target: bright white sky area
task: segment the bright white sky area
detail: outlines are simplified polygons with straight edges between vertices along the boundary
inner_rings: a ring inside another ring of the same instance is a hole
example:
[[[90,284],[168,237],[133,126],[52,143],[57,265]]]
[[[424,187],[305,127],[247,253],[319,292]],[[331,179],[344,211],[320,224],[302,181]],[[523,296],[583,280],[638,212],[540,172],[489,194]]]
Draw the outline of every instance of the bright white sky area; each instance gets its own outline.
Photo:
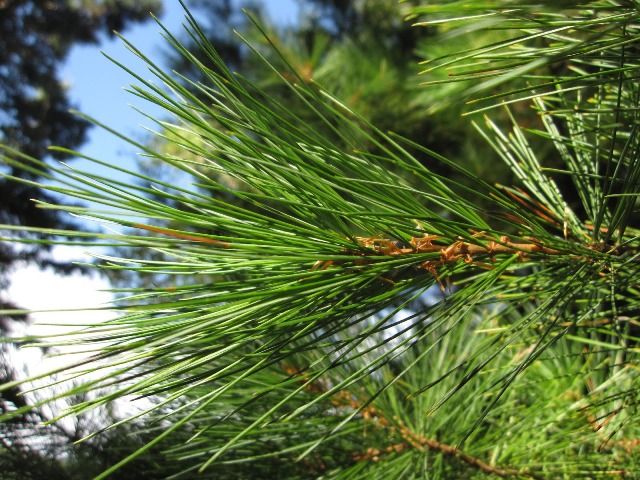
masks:
[[[118,38],[104,41],[101,45],[75,47],[60,74],[69,85],[71,97],[77,109],[118,131],[139,140],[145,138],[145,131],[141,125],[152,126],[150,122],[133,109],[132,105],[150,114],[160,114],[159,110],[124,90],[136,80],[100,53],[102,51],[121,62],[146,79],[153,79],[145,65],[123,46]],[[61,277],[48,272],[42,272],[34,267],[23,267],[14,272],[8,294],[9,300],[22,307],[37,310],[77,309],[103,307],[111,298],[110,293],[103,291],[109,288],[108,283],[97,276],[91,277],[79,276]],[[89,141],[79,151],[84,154],[131,169],[136,170],[136,152],[134,148],[105,131],[95,127],[89,131]],[[160,28],[155,22],[151,21],[125,31],[124,36],[142,52],[160,65],[164,65],[164,53],[167,47],[165,40],[160,36]],[[50,328],[39,323],[76,323],[99,322],[112,317],[111,313],[104,311],[37,313],[31,317],[36,320],[31,333],[38,334],[50,332]],[[298,6],[295,0],[268,0],[263,2],[276,24],[293,24],[297,19]],[[172,32],[181,32],[184,15],[182,8],[177,0],[164,0],[164,14],[161,18],[162,23]],[[55,258],[91,261],[89,257],[83,254],[82,249],[57,248]],[[111,169],[98,170],[94,164],[78,159],[70,163],[75,168],[86,169],[99,174],[111,174]]]

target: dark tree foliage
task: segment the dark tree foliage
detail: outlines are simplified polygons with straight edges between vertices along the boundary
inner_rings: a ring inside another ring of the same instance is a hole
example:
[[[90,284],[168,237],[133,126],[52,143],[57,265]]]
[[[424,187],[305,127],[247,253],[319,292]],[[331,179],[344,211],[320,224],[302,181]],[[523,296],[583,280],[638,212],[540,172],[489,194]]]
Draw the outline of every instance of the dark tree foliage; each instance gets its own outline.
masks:
[[[83,43],[98,43],[102,35],[113,35],[113,32],[125,29],[133,23],[148,19],[150,10],[157,10],[158,0],[147,0],[135,2],[129,0],[84,2],[16,0],[0,2],[0,126],[3,142],[33,156],[41,158],[47,155],[47,147],[53,144],[74,147],[84,142],[87,123],[69,112],[70,103],[65,86],[57,76],[58,65],[64,60],[73,45]]]
[[[310,24],[318,26],[322,25],[333,34],[336,39],[352,38],[366,36],[366,40],[379,43],[397,54],[395,60],[404,62],[409,57],[416,59],[415,50],[420,40],[431,34],[428,30],[420,31],[404,20],[402,16],[398,14],[398,2],[390,2],[386,0],[370,0],[359,7],[356,2],[345,0],[308,0],[304,3],[310,11],[308,16]]]
[[[149,11],[160,9],[160,0],[134,1],[130,0],[69,2],[61,0],[0,0],[0,142],[38,158],[64,158],[64,154],[47,151],[50,145],[62,145],[73,150],[85,142],[88,123],[68,111],[72,106],[66,87],[57,74],[58,67],[75,44],[96,44],[103,38],[125,29],[135,23],[150,19]],[[36,208],[33,200],[51,202],[53,197],[36,186],[16,183],[2,179],[0,183],[0,222],[9,225],[26,225],[44,228],[71,228],[75,226],[54,211]],[[65,275],[77,269],[68,263],[51,260],[45,247],[38,245],[16,249],[5,243],[0,243],[0,290],[7,287],[9,270],[20,262],[29,262]],[[37,175],[19,166],[3,163],[0,167],[2,173],[34,181],[39,180]]]

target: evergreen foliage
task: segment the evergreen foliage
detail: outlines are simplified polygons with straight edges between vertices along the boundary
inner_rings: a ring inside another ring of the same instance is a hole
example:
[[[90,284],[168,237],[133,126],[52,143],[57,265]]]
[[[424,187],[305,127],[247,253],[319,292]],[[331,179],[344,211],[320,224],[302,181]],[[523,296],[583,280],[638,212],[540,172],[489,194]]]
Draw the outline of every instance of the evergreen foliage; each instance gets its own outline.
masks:
[[[605,478],[638,474],[638,237],[637,206],[639,166],[637,47],[640,6],[635,2],[592,1],[562,11],[562,5],[513,2],[507,5],[478,0],[414,6],[409,13],[419,27],[439,28],[446,35],[472,35],[461,52],[435,57],[425,49],[425,72],[447,71],[448,82],[466,82],[463,93],[440,98],[456,107],[464,99],[486,116],[476,140],[494,148],[493,162],[506,162],[518,181],[513,185],[493,184],[452,159],[413,140],[377,128],[362,114],[303,74],[285,56],[266,58],[261,47],[246,44],[273,72],[294,103],[283,103],[254,80],[231,71],[190,14],[186,24],[197,54],[165,30],[166,40],[199,71],[198,80],[161,70],[130,44],[168,90],[137,76],[133,93],[165,108],[173,120],[157,119],[159,136],[176,147],[169,151],[134,143],[146,156],[193,176],[193,185],[181,186],[139,174],[141,185],[126,185],[85,172],[55,167],[57,183],[46,187],[64,196],[103,204],[109,211],[41,204],[127,227],[126,233],[85,234],[107,245],[144,248],[162,253],[161,259],[100,256],[100,269],[157,273],[175,283],[120,290],[113,320],[45,341],[52,345],[80,345],[92,355],[66,370],[76,381],[66,394],[91,396],[71,406],[65,415],[79,415],[122,399],[150,399],[150,407],[131,418],[143,417],[152,440],[96,478],[102,478],[158,448],[152,459],[168,466],[174,478]],[[8,162],[48,179],[46,163],[8,148]],[[83,245],[78,232],[48,229],[44,233],[70,237],[68,243]],[[26,405],[3,417],[6,421],[35,407]],[[441,85],[437,77],[426,77],[429,84]],[[528,124],[518,121],[522,110]]]

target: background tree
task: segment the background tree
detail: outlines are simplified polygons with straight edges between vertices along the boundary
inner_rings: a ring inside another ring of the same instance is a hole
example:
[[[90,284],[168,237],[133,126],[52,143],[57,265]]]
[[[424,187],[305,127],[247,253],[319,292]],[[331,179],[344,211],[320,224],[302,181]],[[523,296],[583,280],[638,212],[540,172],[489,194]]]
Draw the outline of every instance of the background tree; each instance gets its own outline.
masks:
[[[130,397],[154,399],[146,415],[155,438],[99,478],[162,446],[162,457],[145,457],[183,468],[176,478],[279,474],[294,478],[460,478],[507,477],[536,478],[625,476],[638,473],[637,267],[639,230],[635,213],[640,182],[637,78],[638,6],[598,0],[564,12],[555,5],[515,4],[487,10],[485,2],[448,2],[411,8],[424,27],[474,35],[461,52],[432,57],[424,68],[468,83],[466,90],[448,101],[469,100],[487,115],[476,139],[494,148],[494,161],[505,161],[518,181],[510,186],[490,184],[462,164],[400,135],[381,131],[347,103],[300,74],[285,52],[278,58],[265,57],[260,43],[253,52],[277,73],[295,108],[265,90],[258,80],[231,72],[192,16],[188,19],[198,55],[167,33],[171,45],[200,71],[196,82],[149,64],[168,92],[137,76],[137,93],[173,113],[174,120],[159,120],[159,136],[176,147],[171,152],[133,143],[150,157],[193,176],[194,186],[139,176],[144,183],[127,186],[56,168],[65,186],[49,188],[117,207],[116,213],[74,209],[130,228],[126,234],[99,234],[103,241],[159,251],[163,258],[103,256],[103,269],[149,272],[176,279],[175,283],[126,289],[113,321],[88,327],[69,338],[96,351],[88,360],[70,368],[79,384],[69,394],[107,390],[70,408],[70,416]],[[535,125],[517,119],[525,101],[540,115]],[[39,171],[47,164],[14,151],[19,161]],[[416,302],[435,286],[443,295],[428,302]],[[439,170],[439,164],[468,178],[465,184]],[[32,410],[27,406],[4,416],[7,421]],[[477,29],[492,28],[502,33],[486,36]],[[540,151],[534,147],[540,138],[549,145]],[[579,209],[565,198],[579,198]]]

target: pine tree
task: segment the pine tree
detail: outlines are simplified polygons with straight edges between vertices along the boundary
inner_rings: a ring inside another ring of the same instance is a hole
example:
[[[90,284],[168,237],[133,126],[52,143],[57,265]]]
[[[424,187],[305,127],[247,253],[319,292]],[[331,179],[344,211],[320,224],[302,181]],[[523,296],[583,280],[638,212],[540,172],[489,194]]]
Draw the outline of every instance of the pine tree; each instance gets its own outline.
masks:
[[[176,146],[171,155],[131,141],[146,155],[193,176],[193,189],[140,176],[153,187],[129,185],[60,167],[54,191],[114,208],[114,212],[61,208],[130,228],[126,234],[99,234],[104,243],[158,250],[166,261],[102,256],[101,269],[156,272],[176,280],[175,285],[129,289],[114,307],[119,315],[50,344],[72,343],[96,350],[89,359],[69,367],[81,382],[67,394],[107,391],[68,409],[71,416],[123,398],[148,398],[152,406],[142,412],[156,438],[97,478],[103,478],[153,448],[163,449],[155,460],[184,469],[172,478],[597,478],[638,474],[637,370],[638,237],[636,201],[640,188],[637,85],[639,4],[599,0],[574,6],[517,2],[504,6],[481,1],[445,2],[410,9],[417,28],[439,28],[447,38],[465,34],[461,51],[437,57],[425,49],[427,83],[464,82],[464,95],[442,95],[440,109],[464,101],[486,117],[476,141],[488,143],[496,153],[487,162],[504,161],[515,173],[517,185],[495,185],[472,173],[460,163],[414,141],[377,128],[338,98],[292,68],[285,74],[273,67],[283,88],[299,103],[296,109],[277,101],[256,83],[229,70],[193,17],[187,16],[190,34],[200,50],[196,56],[166,30],[167,41],[201,72],[197,83],[147,62],[167,91],[135,74],[135,94],[165,107],[175,119],[157,122],[165,139]],[[46,164],[14,151],[20,163],[39,172]],[[302,110],[327,126],[321,133],[300,116]],[[441,173],[439,164],[468,178],[464,183]],[[219,181],[220,174],[235,180],[234,188]],[[429,157],[431,162],[418,161],[413,151]],[[77,232],[49,232],[73,237]]]

